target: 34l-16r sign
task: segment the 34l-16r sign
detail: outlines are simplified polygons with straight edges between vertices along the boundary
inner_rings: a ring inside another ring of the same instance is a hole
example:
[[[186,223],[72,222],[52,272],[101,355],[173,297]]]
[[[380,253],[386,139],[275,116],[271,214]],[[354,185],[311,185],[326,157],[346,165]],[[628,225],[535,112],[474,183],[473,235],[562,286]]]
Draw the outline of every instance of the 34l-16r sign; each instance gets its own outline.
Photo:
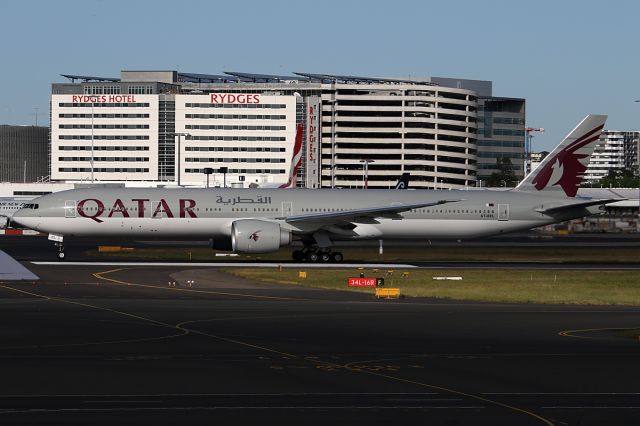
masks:
[[[348,286],[353,287],[371,287],[382,286],[384,282],[384,278],[378,278],[372,277],[374,278],[348,278]]]

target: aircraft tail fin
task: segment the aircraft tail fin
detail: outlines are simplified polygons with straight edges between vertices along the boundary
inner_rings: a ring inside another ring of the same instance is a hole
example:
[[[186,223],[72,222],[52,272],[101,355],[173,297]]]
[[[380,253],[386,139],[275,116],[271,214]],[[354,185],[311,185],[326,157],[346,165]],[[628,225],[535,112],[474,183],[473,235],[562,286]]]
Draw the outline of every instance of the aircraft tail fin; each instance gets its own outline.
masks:
[[[401,176],[398,180],[394,188],[397,189],[408,189],[409,185],[410,175],[410,173],[406,172],[401,175]]]
[[[298,170],[302,162],[302,139],[303,125],[299,123],[296,127],[296,133],[294,146],[290,170],[288,181],[278,186],[278,188],[295,188],[298,174]]]
[[[527,192],[563,192],[568,197],[575,197],[587,167],[588,163],[602,132],[607,116],[603,115],[587,115],[565,138],[542,162],[539,166],[532,170],[516,188],[516,190]]]

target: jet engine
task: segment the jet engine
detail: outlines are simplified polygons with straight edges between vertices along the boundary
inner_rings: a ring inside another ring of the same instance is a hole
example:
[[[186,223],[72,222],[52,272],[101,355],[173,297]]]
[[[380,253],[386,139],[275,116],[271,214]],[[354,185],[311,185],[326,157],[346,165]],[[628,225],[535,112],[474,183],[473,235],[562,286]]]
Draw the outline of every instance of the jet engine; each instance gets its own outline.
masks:
[[[265,253],[275,251],[282,247],[291,243],[291,232],[283,229],[276,223],[253,219],[243,219],[232,222],[231,235],[232,250],[235,252],[250,253]]]

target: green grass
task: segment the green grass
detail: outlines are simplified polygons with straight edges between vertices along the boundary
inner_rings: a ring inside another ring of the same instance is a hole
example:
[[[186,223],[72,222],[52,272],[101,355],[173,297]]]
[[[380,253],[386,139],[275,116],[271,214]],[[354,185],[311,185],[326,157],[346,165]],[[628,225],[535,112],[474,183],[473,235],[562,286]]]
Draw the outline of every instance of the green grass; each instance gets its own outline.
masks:
[[[628,329],[620,331],[617,333],[619,336],[632,339],[637,340],[640,338],[640,329],[636,328],[632,329]]]
[[[350,291],[358,291],[373,294],[374,290],[370,288],[348,288],[346,282],[348,277],[357,277],[361,271],[368,277],[385,277],[385,287],[399,287],[403,296],[494,302],[597,305],[640,305],[640,278],[637,271],[550,271],[528,270],[397,270],[390,274],[384,270],[379,271],[350,269],[286,269],[280,270],[262,268],[225,268],[224,272],[258,281]],[[463,281],[451,281],[433,280],[437,276],[463,276]],[[308,274],[306,279],[298,278],[298,270],[304,270]],[[402,277],[402,272],[409,272],[409,277]]]

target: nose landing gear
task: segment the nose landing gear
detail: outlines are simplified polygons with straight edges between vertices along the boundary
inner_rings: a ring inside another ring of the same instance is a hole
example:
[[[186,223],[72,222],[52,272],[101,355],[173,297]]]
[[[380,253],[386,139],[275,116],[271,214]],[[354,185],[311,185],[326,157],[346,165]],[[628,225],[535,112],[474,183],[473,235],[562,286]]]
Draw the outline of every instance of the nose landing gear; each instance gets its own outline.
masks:
[[[64,245],[61,243],[55,243],[58,249],[57,258],[60,260],[64,260],[66,256],[64,250]]]
[[[64,246],[63,242],[64,236],[60,234],[50,233],[49,232],[48,239],[48,240],[53,241],[54,245],[58,250],[57,257],[60,261],[65,259]]]

